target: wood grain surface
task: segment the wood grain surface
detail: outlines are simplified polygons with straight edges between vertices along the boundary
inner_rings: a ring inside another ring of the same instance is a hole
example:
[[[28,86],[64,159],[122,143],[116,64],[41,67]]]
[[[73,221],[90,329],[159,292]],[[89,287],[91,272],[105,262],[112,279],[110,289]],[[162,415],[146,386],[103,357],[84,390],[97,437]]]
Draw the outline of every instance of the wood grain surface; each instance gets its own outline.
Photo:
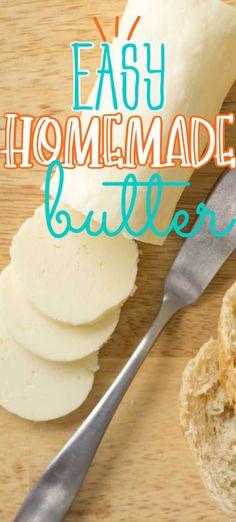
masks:
[[[218,314],[223,294],[234,280],[236,255],[233,254],[197,304],[176,315],[157,342],[122,403],[105,437],[80,494],[66,518],[66,522],[146,522],[150,521],[169,522],[224,522],[228,519],[210,501],[200,479],[191,455],[179,428],[177,403],[182,371],[187,362],[207,339],[216,334]],[[0,78],[1,107],[0,142],[3,146],[3,112],[10,111],[39,116],[46,114],[55,115],[63,123],[69,114],[72,100],[72,71],[70,42],[77,39],[99,42],[99,36],[92,20],[93,15],[98,16],[110,41],[114,31],[114,17],[121,14],[126,0],[97,1],[93,0],[0,0],[1,33]],[[34,424],[20,419],[0,409],[0,522],[11,522],[26,494],[45,467],[74,431],[102,395],[132,352],[157,312],[161,299],[164,278],[182,241],[173,234],[162,248],[143,244],[138,279],[138,291],[124,307],[119,325],[112,339],[103,349],[100,361],[101,365],[94,388],[89,398],[81,409],[65,418],[54,422]],[[46,171],[37,167],[32,171],[6,171],[0,164],[0,270],[8,263],[11,238],[23,221],[43,199],[39,189]],[[180,203],[180,207],[194,210],[197,203],[205,197],[220,174],[211,163],[204,171],[195,174]],[[230,92],[224,104],[224,111],[236,111],[236,84]],[[94,71],[98,62],[99,50],[98,45],[87,61],[86,66]],[[229,143],[235,143],[236,133],[232,128],[227,138]],[[93,73],[86,81],[87,94],[95,78]],[[236,5],[235,0],[228,3]]]

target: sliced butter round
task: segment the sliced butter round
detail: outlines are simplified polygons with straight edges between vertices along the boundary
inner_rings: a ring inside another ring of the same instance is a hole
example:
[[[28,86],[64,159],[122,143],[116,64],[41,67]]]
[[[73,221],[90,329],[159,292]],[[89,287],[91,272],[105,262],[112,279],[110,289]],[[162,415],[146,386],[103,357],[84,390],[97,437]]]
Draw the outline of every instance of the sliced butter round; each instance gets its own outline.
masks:
[[[12,262],[23,288],[25,295],[32,304],[45,315],[57,320],[77,325],[93,322],[109,310],[123,303],[133,291],[137,272],[138,250],[136,243],[121,236],[110,238],[104,235],[92,237],[85,232],[79,234],[71,233],[60,239],[54,238],[49,232],[45,221],[44,208],[43,206],[36,210],[34,216],[26,221],[21,227],[13,240],[11,251]],[[83,223],[84,219],[79,213],[69,210],[73,225],[76,229]]]
[[[63,363],[48,361],[33,354],[24,349],[14,340],[2,321],[0,321],[0,405],[9,411],[29,420],[38,421],[45,421],[55,419],[66,415],[79,407],[86,399],[92,387],[94,379],[94,371],[97,365],[94,354],[83,360],[83,362]]]
[[[70,325],[52,320],[42,314],[34,307],[30,303],[25,297],[13,266],[11,265],[4,269],[0,277],[0,313],[9,331],[15,340],[25,348],[35,354],[50,360],[69,361],[80,359],[97,350],[108,340],[115,328],[118,322],[120,310],[117,308],[103,316],[100,320],[91,325],[77,326]]]

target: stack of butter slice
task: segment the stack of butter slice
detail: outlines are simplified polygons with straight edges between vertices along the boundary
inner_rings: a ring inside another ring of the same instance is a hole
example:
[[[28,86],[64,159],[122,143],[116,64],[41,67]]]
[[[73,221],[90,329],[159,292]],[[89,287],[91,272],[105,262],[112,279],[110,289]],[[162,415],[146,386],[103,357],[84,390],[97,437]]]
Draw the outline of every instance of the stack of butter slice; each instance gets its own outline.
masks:
[[[38,421],[54,419],[67,414],[76,409],[86,398],[93,385],[95,371],[98,369],[98,351],[110,337],[117,325],[122,304],[134,292],[138,258],[138,250],[135,242],[122,237],[110,238],[103,236],[91,237],[85,231],[78,234],[71,233],[60,239],[53,237],[46,226],[44,207],[36,209],[34,216],[23,224],[14,238],[11,247],[11,264],[4,269],[0,278],[0,404],[8,410],[27,419]],[[74,228],[79,228],[84,218],[76,212],[69,210]],[[61,225],[54,222],[54,230]]]
[[[182,428],[199,467],[203,481],[211,496],[221,509],[235,520],[236,514],[236,378],[236,282],[225,295],[223,301],[220,316],[217,341],[212,339],[203,346],[197,355],[187,366],[184,372],[180,396],[180,417]]]

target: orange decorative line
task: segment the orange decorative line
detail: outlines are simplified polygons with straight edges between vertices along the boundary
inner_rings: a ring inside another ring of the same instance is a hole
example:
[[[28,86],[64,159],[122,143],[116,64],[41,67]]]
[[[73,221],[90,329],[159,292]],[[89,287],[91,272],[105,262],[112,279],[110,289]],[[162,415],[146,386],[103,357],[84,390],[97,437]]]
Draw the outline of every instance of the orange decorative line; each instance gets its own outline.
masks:
[[[129,32],[127,39],[128,41],[131,40],[132,37],[135,29],[141,18],[139,15],[134,22]]]
[[[93,19],[99,31],[103,41],[106,42],[107,40],[102,28],[97,17],[93,17]]]
[[[119,31],[119,18],[117,15],[115,18],[115,37],[118,37]]]
[[[98,30],[101,36],[103,41],[105,42],[108,40],[107,39],[103,30],[101,26],[97,17],[93,17],[93,19]],[[135,20],[130,30],[128,35],[127,40],[130,41],[137,26],[141,18],[141,16],[138,16]],[[115,37],[118,37],[119,33],[119,16],[116,16],[115,19]]]

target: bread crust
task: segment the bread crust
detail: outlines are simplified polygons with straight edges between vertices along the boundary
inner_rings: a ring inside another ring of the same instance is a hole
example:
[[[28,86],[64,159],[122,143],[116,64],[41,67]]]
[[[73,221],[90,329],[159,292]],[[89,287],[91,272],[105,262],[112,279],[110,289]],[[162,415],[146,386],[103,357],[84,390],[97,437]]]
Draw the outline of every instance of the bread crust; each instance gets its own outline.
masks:
[[[180,411],[180,423],[187,441],[192,451],[200,472],[203,482],[211,497],[224,512],[236,521],[236,459],[235,455],[236,439],[236,419],[234,410],[230,403],[225,390],[220,383],[218,357],[219,344],[217,340],[210,339],[200,350],[194,359],[190,361],[184,371],[179,401]]]
[[[236,411],[236,281],[226,293],[223,299],[222,304],[218,326],[219,356],[220,380],[228,395],[230,401]]]

